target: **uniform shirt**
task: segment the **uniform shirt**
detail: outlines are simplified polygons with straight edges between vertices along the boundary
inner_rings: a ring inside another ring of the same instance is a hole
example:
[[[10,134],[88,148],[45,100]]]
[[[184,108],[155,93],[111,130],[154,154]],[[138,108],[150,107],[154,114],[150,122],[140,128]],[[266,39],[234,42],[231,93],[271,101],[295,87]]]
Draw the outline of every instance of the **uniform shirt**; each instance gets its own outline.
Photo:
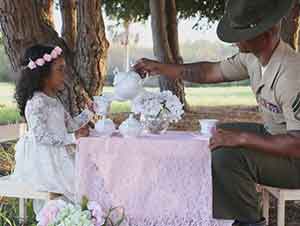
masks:
[[[285,134],[289,131],[300,130],[300,54],[296,53],[287,43],[281,41],[274,52],[263,74],[262,71],[262,66],[257,58],[252,54],[239,53],[233,57],[229,58],[221,63],[221,69],[224,76],[227,80],[232,81],[250,79],[251,87],[256,97],[264,122],[265,127],[270,134]]]

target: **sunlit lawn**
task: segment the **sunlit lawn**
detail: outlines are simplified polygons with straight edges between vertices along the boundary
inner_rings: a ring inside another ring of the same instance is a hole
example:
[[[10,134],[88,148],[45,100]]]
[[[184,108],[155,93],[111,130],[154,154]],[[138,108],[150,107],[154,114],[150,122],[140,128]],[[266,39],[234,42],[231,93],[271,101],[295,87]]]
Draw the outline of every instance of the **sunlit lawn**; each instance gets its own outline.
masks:
[[[188,103],[192,106],[221,106],[244,105],[255,105],[256,103],[255,99],[249,87],[200,87],[198,88],[186,88],[186,96]],[[0,83],[0,123],[14,122],[20,119],[16,110],[16,106],[15,102],[13,98],[14,90],[14,86],[10,84],[4,83]],[[125,112],[130,110],[130,102],[113,102],[112,107],[112,112]],[[113,87],[105,87],[103,92],[113,92]],[[158,91],[158,89],[149,88],[149,90]]]

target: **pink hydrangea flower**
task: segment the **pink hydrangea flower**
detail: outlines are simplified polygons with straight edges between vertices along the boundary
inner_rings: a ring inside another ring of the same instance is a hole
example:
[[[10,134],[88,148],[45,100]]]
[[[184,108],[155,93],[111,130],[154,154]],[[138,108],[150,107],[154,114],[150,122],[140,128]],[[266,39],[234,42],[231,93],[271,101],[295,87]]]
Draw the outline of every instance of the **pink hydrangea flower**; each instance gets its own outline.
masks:
[[[47,211],[44,211],[41,216],[41,218],[38,224],[38,226],[47,226],[54,221],[56,217],[59,212],[60,211],[58,207],[54,206],[52,206],[48,208]]]
[[[90,211],[91,211],[93,218],[93,222],[95,226],[100,226],[104,224],[105,222],[105,214],[102,208],[98,203],[94,201],[90,201],[87,206]]]
[[[51,62],[52,58],[50,54],[44,54],[43,59],[47,62]]]
[[[64,201],[60,200],[51,200],[53,201],[49,201],[40,212],[37,217],[38,223],[38,225],[36,226],[47,226],[52,223],[53,223],[56,218],[58,214],[66,205],[66,204]]]

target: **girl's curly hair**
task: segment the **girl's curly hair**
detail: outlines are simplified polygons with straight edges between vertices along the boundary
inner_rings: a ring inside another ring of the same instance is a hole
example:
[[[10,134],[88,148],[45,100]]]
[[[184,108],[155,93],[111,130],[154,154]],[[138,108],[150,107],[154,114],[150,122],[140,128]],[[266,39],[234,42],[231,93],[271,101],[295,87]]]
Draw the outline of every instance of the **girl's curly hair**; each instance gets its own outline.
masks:
[[[50,54],[54,47],[42,45],[34,45],[26,50],[25,55],[22,61],[22,65],[25,69],[22,69],[20,77],[17,82],[15,94],[15,98],[20,112],[21,116],[25,117],[25,109],[27,101],[31,99],[35,92],[43,90],[46,79],[50,77],[51,71],[51,66],[53,61],[49,62],[45,62],[44,66],[38,66],[32,70],[26,66],[29,64],[30,60],[34,61],[39,58],[43,58],[44,54]]]

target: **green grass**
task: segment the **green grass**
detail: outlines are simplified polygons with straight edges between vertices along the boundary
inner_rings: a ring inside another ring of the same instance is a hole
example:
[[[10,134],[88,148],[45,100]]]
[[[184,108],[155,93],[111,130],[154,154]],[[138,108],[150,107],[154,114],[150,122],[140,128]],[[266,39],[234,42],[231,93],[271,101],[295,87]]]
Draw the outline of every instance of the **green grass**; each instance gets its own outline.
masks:
[[[186,96],[188,103],[192,106],[222,106],[243,105],[248,106],[255,105],[256,101],[250,87],[202,87],[196,88],[185,88]],[[20,117],[16,110],[16,104],[13,98],[14,90],[14,85],[6,83],[0,83],[0,124],[7,123],[12,123],[18,121]],[[122,112],[126,112],[130,111],[130,102],[113,102],[111,110],[113,113]],[[114,88],[110,87],[105,87],[103,92],[113,92]],[[158,88],[149,88],[149,90],[158,91]]]
[[[0,83],[0,107],[1,105],[10,106],[15,106],[15,102],[13,98],[14,92],[14,86],[13,84],[5,83]]]
[[[20,116],[16,108],[17,107],[8,107],[4,106],[6,107],[0,107],[0,124],[6,124],[15,123],[19,121],[20,120]]]
[[[224,106],[243,105],[247,106],[256,105],[256,101],[250,87],[239,86],[241,87],[210,87],[186,88],[185,90],[188,103],[192,106]],[[124,107],[124,105],[129,107],[128,103],[114,103],[112,110],[118,110],[118,107]],[[113,92],[113,87],[105,87],[103,92]],[[147,90],[158,91],[158,89],[149,88]]]

